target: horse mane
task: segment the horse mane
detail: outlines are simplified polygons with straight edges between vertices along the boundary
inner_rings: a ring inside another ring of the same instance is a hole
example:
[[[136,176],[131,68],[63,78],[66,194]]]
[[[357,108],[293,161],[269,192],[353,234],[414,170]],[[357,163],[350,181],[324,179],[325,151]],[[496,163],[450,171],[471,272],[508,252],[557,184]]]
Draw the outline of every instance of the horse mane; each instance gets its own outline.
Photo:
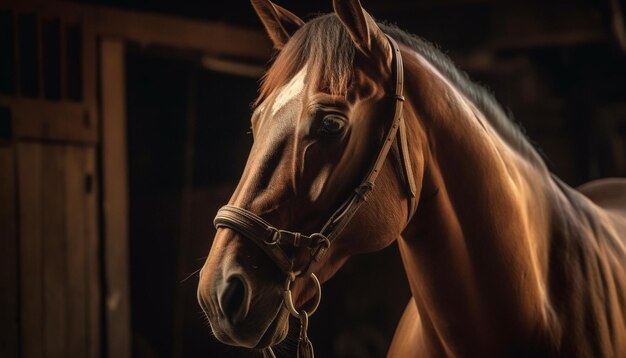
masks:
[[[318,16],[307,22],[297,31],[279,53],[274,62],[263,78],[259,96],[255,103],[256,106],[265,99],[272,91],[288,82],[303,66],[307,63],[308,80],[317,82],[319,89],[334,95],[346,95],[352,79],[354,57],[356,50],[352,41],[337,17],[332,13]],[[507,143],[538,166],[545,168],[545,164],[540,155],[525,135],[520,125],[512,120],[490,92],[484,87],[470,80],[469,76],[455,65],[451,59],[430,42],[416,35],[408,33],[392,24],[378,23],[379,27],[398,42],[414,50],[429,62],[481,111]]]

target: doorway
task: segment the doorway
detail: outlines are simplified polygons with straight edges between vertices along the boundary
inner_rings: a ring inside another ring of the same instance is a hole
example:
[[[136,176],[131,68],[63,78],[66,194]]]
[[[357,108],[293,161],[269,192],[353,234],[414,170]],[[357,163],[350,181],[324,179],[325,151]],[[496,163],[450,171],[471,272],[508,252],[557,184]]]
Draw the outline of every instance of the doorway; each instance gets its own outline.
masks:
[[[221,352],[224,348],[210,336],[210,330],[196,301],[197,272],[203,264],[213,236],[212,215],[229,197],[244,165],[253,139],[246,133],[249,127],[250,105],[256,94],[256,79],[220,73],[203,68],[197,56],[160,49],[150,49],[128,46],[126,53],[126,72],[130,237],[131,318],[133,337],[133,357],[193,357]]]

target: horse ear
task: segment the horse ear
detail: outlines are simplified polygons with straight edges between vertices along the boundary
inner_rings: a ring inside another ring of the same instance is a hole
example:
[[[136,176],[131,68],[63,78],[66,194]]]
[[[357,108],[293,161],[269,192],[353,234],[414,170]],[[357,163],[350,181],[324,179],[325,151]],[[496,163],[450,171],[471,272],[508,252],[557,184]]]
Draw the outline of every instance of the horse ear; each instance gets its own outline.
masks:
[[[289,39],[304,23],[300,18],[289,11],[275,4],[268,0],[251,0],[251,3],[265,28],[276,49],[281,49]]]
[[[378,26],[374,20],[363,8],[359,0],[333,0],[333,5],[335,13],[342,23],[359,51],[367,57],[382,56],[386,63],[390,65],[391,57],[391,49],[384,33]]]

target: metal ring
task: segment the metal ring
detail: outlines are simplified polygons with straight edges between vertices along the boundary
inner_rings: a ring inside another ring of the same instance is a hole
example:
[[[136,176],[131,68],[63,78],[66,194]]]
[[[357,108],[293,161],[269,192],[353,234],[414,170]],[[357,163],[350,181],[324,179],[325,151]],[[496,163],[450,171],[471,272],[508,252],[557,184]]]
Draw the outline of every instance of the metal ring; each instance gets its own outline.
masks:
[[[324,248],[329,248],[330,246],[330,240],[324,235],[320,233],[314,233],[310,235],[311,240],[312,240],[310,248],[312,249],[316,249],[322,246],[326,247]]]
[[[269,230],[273,233],[270,240],[266,239],[262,241],[266,244],[266,245],[271,246],[275,245],[279,243],[281,238],[281,235],[279,230],[272,227],[270,227]]]
[[[295,308],[292,297],[291,292],[291,284],[295,281],[289,275],[285,282],[283,293],[283,297],[286,308],[289,310],[290,314],[296,317],[300,318],[302,313]],[[321,286],[319,281],[315,274],[311,273],[310,276],[314,282],[317,290],[313,307],[309,311],[305,311],[309,317],[315,313],[318,308],[321,301]]]

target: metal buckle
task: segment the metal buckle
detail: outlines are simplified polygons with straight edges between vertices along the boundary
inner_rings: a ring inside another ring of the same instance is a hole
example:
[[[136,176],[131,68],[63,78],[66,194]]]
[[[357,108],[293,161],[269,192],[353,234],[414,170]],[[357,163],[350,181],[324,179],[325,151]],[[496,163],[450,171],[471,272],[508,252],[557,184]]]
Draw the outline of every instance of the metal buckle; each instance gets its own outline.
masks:
[[[288,310],[293,317],[301,318],[302,312],[296,309],[293,303],[291,291],[291,285],[295,280],[292,274],[286,278],[283,293],[283,297],[285,305]],[[308,311],[301,310],[307,313],[307,318],[311,316],[315,313],[318,308],[321,301],[321,286],[319,280],[312,272],[309,276],[313,281],[315,285],[317,292],[314,302],[313,307]]]
[[[360,184],[354,191],[363,201],[367,200],[367,197],[369,193],[373,190],[373,184],[369,182],[367,182]]]
[[[279,230],[273,227],[269,227],[268,230],[272,232],[272,234],[271,238],[263,240],[264,244],[271,246],[276,245],[280,243],[281,235]]]
[[[327,237],[320,233],[315,233],[310,236],[312,242],[309,248],[311,251],[311,255],[314,261],[318,261],[326,250],[330,247],[330,241]]]

